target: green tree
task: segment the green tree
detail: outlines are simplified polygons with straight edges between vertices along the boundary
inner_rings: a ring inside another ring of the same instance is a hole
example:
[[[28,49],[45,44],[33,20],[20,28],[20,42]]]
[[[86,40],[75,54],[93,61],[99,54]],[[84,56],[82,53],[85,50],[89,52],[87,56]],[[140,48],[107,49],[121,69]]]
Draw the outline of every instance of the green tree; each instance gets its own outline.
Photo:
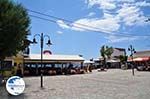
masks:
[[[5,57],[7,57],[15,55],[20,51],[24,50],[28,45],[27,43],[26,45],[27,39],[28,34],[29,36],[29,30],[30,20],[27,12],[25,8],[20,4],[18,4],[14,2],[11,0],[0,0],[0,58],[1,62]]]
[[[105,51],[106,53],[105,46],[106,45],[103,45],[100,50],[101,55],[103,59],[103,66],[106,66],[106,56]]]
[[[28,42],[27,37],[29,34],[29,30],[30,20],[28,16],[28,14],[25,8],[20,4],[18,4],[14,2],[11,0],[0,0],[0,70],[3,65],[3,60],[7,57],[16,55],[19,51],[23,51],[29,44],[29,40]],[[3,76],[3,73],[4,71],[1,72]]]
[[[103,60],[103,64],[106,68],[106,58],[110,59],[113,52],[113,47],[110,47],[103,45],[100,50],[101,56],[103,57],[104,61]]]
[[[105,53],[108,59],[110,59],[113,52],[113,47],[110,47],[106,46],[106,48]]]
[[[101,56],[104,58],[106,58],[105,53],[105,46],[103,45],[100,50]]]
[[[127,69],[127,62],[128,56],[120,55],[119,57],[121,65],[122,70],[123,69]]]
[[[121,63],[125,63],[126,62],[128,57],[126,56],[120,55],[119,58]]]

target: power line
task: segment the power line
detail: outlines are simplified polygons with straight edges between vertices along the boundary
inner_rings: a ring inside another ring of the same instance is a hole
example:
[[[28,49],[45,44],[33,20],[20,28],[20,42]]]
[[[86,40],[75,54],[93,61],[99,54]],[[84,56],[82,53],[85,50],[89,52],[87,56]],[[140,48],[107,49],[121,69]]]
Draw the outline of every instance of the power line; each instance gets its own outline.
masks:
[[[56,21],[44,18],[30,14],[29,15],[29,16],[43,20],[48,21],[55,23],[58,23]]]
[[[57,23],[57,21],[52,20],[45,18],[44,18],[30,14],[29,15],[29,16],[43,20],[52,22],[53,23]],[[95,32],[99,32],[97,31],[91,30],[83,27],[75,26],[76,28],[85,29],[89,31]],[[110,33],[107,34],[112,35]]]
[[[100,32],[103,33],[101,32],[103,31],[95,31],[97,28],[97,30],[101,28],[98,28],[90,26],[84,24],[76,23],[77,24],[73,27],[81,28],[79,29],[84,29],[96,32]],[[45,14],[37,11],[32,11],[34,10],[27,9],[28,11],[38,14],[49,17],[54,18],[52,19],[62,20],[66,22],[73,23],[73,21],[67,20],[66,19],[57,17],[50,15]],[[131,35],[124,34],[118,33],[120,34],[116,34],[105,32],[103,32],[104,33],[108,35],[117,35],[122,36],[127,35],[125,36],[129,36]],[[87,28],[82,28],[84,27],[89,27]],[[102,29],[105,31],[107,30]],[[75,26],[78,25],[80,26]],[[78,27],[81,26],[83,27]],[[89,29],[90,28],[92,29]]]
[[[104,34],[104,33],[108,35],[120,36],[133,37],[133,36],[136,37],[150,37],[150,35],[136,35],[132,34],[118,33],[119,32],[115,33],[111,33],[100,31],[100,28],[98,28],[90,26],[84,24],[76,23],[77,24],[73,26],[80,29],[84,29],[90,31],[102,33]],[[31,12],[45,16],[55,19],[58,19],[54,21],[55,20],[52,20],[48,19],[33,15],[29,15],[32,17],[38,18],[46,21],[50,21],[54,23],[57,23],[57,20],[61,20],[65,22],[72,23],[73,23],[73,21],[67,20],[63,18],[61,18],[54,16],[45,14],[37,11],[32,11],[34,10],[26,9],[30,12]],[[107,30],[102,29],[105,31]],[[70,23],[69,26],[71,25]],[[78,25],[80,26],[77,26]]]
[[[48,17],[54,18],[54,19],[57,19],[57,20],[62,20],[70,23],[73,23],[73,21],[67,20],[63,18],[59,18],[60,17],[52,16],[52,15],[48,15],[40,12],[34,11],[33,10],[27,9],[29,11],[34,13],[36,13],[41,15],[48,16]],[[148,36],[149,37],[150,35],[133,35],[133,34],[124,34],[124,33],[119,33],[119,34],[112,34],[113,33],[103,32],[104,33],[106,34],[106,33],[111,35],[119,35],[119,36],[122,36],[123,35],[123,36],[144,36],[145,37],[145,36]],[[93,29],[100,29],[101,28],[92,27],[84,24],[76,23],[77,25],[85,26]],[[96,32],[102,32],[102,31],[96,31]],[[82,28],[83,29],[83,27],[78,27],[78,28]],[[95,30],[90,30],[90,31],[95,31]],[[84,28],[85,29],[87,30],[87,28]],[[77,26],[74,26],[74,27],[77,27]],[[105,31],[107,31],[105,30]],[[88,29],[89,30],[89,29]],[[104,29],[103,29],[104,30]]]
[[[53,23],[58,23],[56,21],[45,18],[44,18],[37,16],[29,14],[29,16],[40,19],[47,21],[49,21]],[[89,31],[101,33],[101,31],[96,31],[82,27],[76,26],[74,26],[74,27],[87,30]],[[117,34],[107,33],[103,32],[108,35],[113,35],[122,36],[122,34]],[[129,36],[127,35],[126,35],[127,37]]]

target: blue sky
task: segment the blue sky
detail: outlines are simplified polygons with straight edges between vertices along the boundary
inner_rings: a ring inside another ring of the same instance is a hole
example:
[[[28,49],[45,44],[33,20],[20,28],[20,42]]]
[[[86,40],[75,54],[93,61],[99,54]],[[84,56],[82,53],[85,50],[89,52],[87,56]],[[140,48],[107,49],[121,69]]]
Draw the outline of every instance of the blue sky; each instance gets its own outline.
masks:
[[[46,14],[66,19],[73,22],[69,23],[62,20],[53,19],[56,23],[35,18],[36,17],[31,17],[31,34],[29,37],[30,40],[32,40],[34,35],[38,33],[43,33],[50,36],[53,45],[49,47],[44,44],[44,49],[51,50],[53,54],[64,54],[83,55],[87,59],[93,58],[97,58],[101,55],[99,51],[101,46],[105,44],[109,46],[125,48],[127,49],[130,44],[134,46],[136,50],[150,50],[150,36],[145,36],[150,34],[150,22],[144,22],[150,15],[150,0],[13,0],[22,4],[25,8],[40,12]],[[30,45],[31,53],[40,53],[40,45],[38,44],[36,45]],[[37,16],[51,20],[52,18],[44,16],[31,12],[28,14]],[[45,39],[46,44],[47,39]]]

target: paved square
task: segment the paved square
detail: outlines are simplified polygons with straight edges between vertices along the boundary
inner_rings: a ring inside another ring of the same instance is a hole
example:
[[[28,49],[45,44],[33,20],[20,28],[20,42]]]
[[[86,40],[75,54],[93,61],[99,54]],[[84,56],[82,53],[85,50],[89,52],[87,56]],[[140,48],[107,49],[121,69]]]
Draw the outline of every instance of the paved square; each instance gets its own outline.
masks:
[[[66,76],[67,75],[57,76],[45,76],[44,79],[44,87],[42,90],[40,87],[40,77],[25,77],[24,79],[26,84],[26,88],[23,94],[17,97],[8,95],[6,92],[5,88],[1,87],[0,92],[0,99],[150,99],[150,72],[140,72],[136,71],[134,76],[132,76],[131,70],[130,70],[111,69],[106,72],[97,72],[97,70],[96,70],[91,73],[87,74]]]

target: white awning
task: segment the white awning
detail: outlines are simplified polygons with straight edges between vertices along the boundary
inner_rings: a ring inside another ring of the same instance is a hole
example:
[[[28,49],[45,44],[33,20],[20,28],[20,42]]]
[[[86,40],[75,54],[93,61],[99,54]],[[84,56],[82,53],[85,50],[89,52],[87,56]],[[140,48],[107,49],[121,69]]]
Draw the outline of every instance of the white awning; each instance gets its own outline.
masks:
[[[62,61],[60,60],[67,61],[84,61],[84,58],[78,55],[53,55],[47,54],[43,54],[43,60],[49,61],[47,60],[52,61]],[[25,58],[25,60],[41,60],[41,55],[39,54],[30,54],[29,57]]]
[[[85,63],[83,64],[93,64],[95,62],[87,60],[83,62]]]
[[[119,62],[121,61],[117,60],[109,59],[111,60],[107,60],[107,62]]]

